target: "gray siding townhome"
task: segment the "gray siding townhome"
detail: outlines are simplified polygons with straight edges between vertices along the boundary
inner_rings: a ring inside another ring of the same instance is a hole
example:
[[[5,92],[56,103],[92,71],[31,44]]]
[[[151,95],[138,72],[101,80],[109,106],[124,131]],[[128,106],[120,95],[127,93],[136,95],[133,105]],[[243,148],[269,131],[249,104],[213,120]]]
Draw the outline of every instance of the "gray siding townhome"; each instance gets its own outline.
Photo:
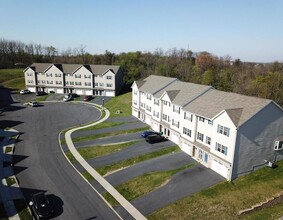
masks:
[[[26,88],[32,92],[43,91],[48,93],[52,92],[61,94],[68,93],[76,93],[80,95],[112,96],[116,96],[122,88],[123,84],[123,72],[119,66],[115,65],[104,65],[72,64],[63,64],[41,63],[34,63],[24,70]]]
[[[271,100],[242,95],[234,93],[219,91],[210,86],[205,86],[187,82],[182,82],[175,78],[152,75],[142,80],[135,81],[132,86],[132,115],[150,125],[153,130],[161,132],[170,140],[180,146],[181,149],[194,159],[223,176],[228,180],[231,180],[251,172],[266,165],[283,159],[283,108]]]

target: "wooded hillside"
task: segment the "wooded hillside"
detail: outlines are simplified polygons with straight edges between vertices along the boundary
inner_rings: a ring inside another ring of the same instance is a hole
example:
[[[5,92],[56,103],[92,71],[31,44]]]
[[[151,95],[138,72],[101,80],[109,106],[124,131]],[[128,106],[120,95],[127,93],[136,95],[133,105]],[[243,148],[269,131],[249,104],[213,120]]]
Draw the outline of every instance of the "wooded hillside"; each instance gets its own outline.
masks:
[[[283,106],[283,64],[278,62],[261,64],[242,62],[238,59],[234,60],[229,56],[222,57],[218,57],[207,52],[200,52],[196,53],[189,50],[175,48],[165,51],[158,49],[154,52],[132,52],[116,54],[106,51],[104,54],[94,55],[88,53],[83,46],[78,48],[65,50],[60,52],[54,46],[43,46],[40,44],[27,44],[20,42],[0,39],[0,68],[14,68],[18,66],[25,67],[35,62],[69,63],[84,64],[111,64],[120,65],[123,69],[125,73],[125,82],[129,87],[134,80],[144,78],[152,74],[174,77],[178,78],[179,80],[202,84],[211,85],[220,90],[233,92],[265,98],[272,99]]]

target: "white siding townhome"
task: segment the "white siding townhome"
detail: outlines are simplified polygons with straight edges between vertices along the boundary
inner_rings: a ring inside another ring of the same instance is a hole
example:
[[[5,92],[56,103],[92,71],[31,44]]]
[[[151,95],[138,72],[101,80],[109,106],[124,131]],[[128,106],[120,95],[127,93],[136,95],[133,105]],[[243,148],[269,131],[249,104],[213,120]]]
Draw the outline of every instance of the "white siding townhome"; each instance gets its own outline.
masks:
[[[120,66],[112,65],[99,65],[63,64],[41,63],[35,63],[25,69],[24,71],[26,88],[32,92],[43,91],[48,93],[52,92],[61,94],[68,93],[76,93],[80,95],[112,96],[114,96],[118,94],[122,88],[123,84],[123,73]]]
[[[143,80],[135,81],[132,86],[132,115],[143,121],[151,126],[153,130],[161,132],[170,140],[180,146],[181,149],[197,161],[218,173],[228,180],[231,180],[265,166],[267,161],[272,162],[283,159],[283,109],[272,100],[264,99],[227,92],[219,91],[210,86],[201,85],[180,81],[175,78],[152,75]]]

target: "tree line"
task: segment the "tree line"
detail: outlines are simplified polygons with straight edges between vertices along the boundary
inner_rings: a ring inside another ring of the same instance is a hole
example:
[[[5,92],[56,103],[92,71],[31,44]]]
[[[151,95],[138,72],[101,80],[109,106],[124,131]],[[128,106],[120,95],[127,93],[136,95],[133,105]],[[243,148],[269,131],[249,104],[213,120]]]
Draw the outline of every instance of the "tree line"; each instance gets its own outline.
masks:
[[[219,90],[272,99],[283,106],[283,64],[276,61],[272,63],[251,63],[243,62],[239,59],[234,60],[229,56],[219,57],[207,52],[194,52],[190,50],[173,48],[167,51],[161,49],[157,49],[153,52],[143,52],[139,51],[116,54],[106,50],[104,54],[91,54],[86,51],[84,46],[60,51],[55,47],[32,43],[28,44],[18,41],[13,41],[4,39],[0,39],[0,68],[14,68],[19,65],[25,67],[35,62],[65,63],[90,64],[120,65],[125,74],[125,82],[128,87],[136,80],[144,78],[152,74],[179,78],[179,80],[201,84],[210,85]]]

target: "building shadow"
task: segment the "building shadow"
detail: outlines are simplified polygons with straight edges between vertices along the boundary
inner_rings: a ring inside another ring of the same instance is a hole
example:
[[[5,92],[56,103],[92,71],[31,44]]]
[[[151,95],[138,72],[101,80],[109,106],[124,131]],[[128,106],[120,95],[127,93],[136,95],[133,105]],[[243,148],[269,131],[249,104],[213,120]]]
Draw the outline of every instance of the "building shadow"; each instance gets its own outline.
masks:
[[[3,129],[8,127],[11,128],[18,125],[24,123],[20,121],[8,120],[3,119],[5,120],[0,120],[0,129]]]

